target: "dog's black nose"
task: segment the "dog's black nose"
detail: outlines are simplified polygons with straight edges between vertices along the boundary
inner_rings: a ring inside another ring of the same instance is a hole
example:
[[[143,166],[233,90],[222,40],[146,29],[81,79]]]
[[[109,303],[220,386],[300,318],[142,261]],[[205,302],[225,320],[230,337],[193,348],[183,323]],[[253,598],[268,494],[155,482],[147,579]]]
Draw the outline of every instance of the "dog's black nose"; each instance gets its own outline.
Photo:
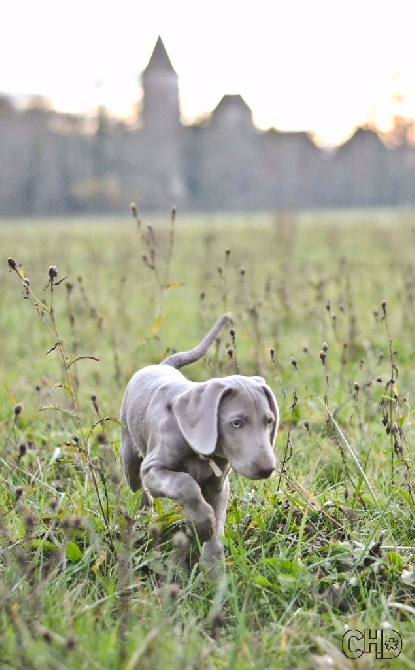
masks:
[[[272,468],[268,468],[260,469],[258,472],[259,478],[264,479],[265,479],[269,478],[274,471],[274,467],[270,467]]]

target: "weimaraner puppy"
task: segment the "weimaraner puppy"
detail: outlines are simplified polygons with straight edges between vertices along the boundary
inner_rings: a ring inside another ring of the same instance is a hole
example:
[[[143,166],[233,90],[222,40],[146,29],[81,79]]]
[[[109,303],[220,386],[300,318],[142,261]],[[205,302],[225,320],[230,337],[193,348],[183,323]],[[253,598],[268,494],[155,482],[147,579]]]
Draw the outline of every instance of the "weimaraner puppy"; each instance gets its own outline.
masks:
[[[127,385],[121,408],[122,433],[121,456],[123,468],[128,483],[133,492],[143,487],[152,497],[168,497],[181,505],[187,523],[203,542],[201,562],[207,570],[217,571],[219,562],[223,559],[223,544],[219,538],[224,535],[224,526],[229,492],[228,475],[230,468],[252,480],[269,478],[276,464],[273,448],[279,421],[278,405],[273,393],[262,377],[235,375],[198,382],[191,382],[179,372],[178,368],[199,360],[207,351],[225,325],[231,322],[229,315],[223,315],[197,347],[189,351],[174,353],[157,365],[150,365],[136,372]]]

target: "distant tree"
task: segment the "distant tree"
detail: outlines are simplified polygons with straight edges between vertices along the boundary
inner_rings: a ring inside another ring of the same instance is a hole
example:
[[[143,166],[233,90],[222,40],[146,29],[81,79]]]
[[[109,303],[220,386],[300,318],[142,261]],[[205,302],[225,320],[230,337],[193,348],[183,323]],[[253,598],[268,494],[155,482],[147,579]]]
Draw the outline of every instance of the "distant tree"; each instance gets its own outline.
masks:
[[[53,107],[51,102],[47,97],[40,95],[37,94],[30,96],[24,108],[25,111],[48,112],[52,111]]]
[[[384,141],[394,146],[401,147],[415,143],[414,129],[415,125],[414,117],[408,114],[408,92],[403,86],[400,73],[395,73],[392,78],[391,84],[385,89],[386,103],[391,108],[390,123],[390,127],[382,133],[379,129],[376,129],[379,134],[383,135]]]
[[[9,97],[3,94],[0,94],[0,117],[3,116],[7,116],[12,114],[16,111],[14,106],[12,102]]]

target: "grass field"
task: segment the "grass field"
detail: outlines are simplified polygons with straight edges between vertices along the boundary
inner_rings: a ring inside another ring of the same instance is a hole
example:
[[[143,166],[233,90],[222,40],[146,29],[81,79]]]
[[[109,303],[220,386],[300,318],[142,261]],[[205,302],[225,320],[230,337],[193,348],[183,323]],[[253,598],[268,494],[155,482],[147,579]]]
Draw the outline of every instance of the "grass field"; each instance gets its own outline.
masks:
[[[70,220],[0,221],[1,272],[0,282],[0,668],[15,669],[236,670],[286,668],[415,668],[415,625],[413,416],[415,303],[415,213],[382,211],[176,217]],[[151,511],[140,509],[140,493],[132,495],[122,478],[119,462],[119,407],[127,380],[138,367],[160,360],[168,350],[192,348],[223,312],[233,312],[235,338],[227,332],[204,360],[185,369],[194,381],[234,373],[263,375],[278,397],[282,421],[275,447],[279,462],[277,474],[269,481],[253,483],[233,473],[225,539],[227,562],[226,577],[214,585],[198,567],[183,569],[183,523],[181,511],[166,499],[156,500]],[[379,632],[377,649],[364,647],[363,631]],[[396,657],[398,633],[403,641],[402,652]]]

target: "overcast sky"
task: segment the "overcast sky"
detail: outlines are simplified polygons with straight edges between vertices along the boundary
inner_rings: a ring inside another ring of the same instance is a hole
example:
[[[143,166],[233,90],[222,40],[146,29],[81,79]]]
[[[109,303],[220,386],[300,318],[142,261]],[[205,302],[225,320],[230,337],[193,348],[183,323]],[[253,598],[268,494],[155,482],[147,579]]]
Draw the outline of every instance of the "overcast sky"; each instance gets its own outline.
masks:
[[[340,142],[350,135],[354,127],[375,120],[384,126],[392,114],[394,93],[404,91],[406,112],[415,117],[415,0],[105,0],[2,0],[0,12],[0,92],[12,94],[41,94],[51,99],[58,108],[71,111],[89,111],[102,103],[115,113],[126,114],[141,95],[139,74],[147,64],[158,35],[162,38],[179,79],[182,113],[186,122],[212,110],[225,93],[240,93],[252,110],[255,123],[261,128],[274,127],[284,130],[310,130],[325,142]]]

